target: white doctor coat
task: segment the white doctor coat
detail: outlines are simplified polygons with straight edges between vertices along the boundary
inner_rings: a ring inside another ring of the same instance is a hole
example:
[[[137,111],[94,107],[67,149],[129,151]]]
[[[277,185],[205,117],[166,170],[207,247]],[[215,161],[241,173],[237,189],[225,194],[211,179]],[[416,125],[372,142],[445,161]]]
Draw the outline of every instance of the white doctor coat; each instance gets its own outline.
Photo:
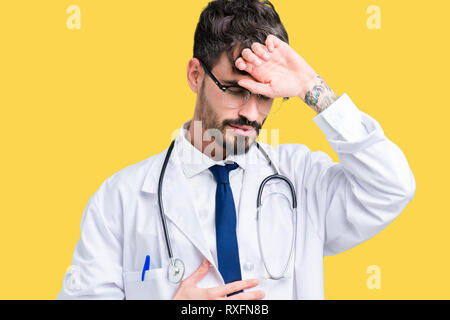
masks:
[[[243,181],[237,234],[242,274],[242,279],[259,278],[259,285],[255,288],[265,291],[265,299],[324,299],[323,270],[323,256],[336,254],[349,249],[377,234],[399,215],[414,196],[416,187],[414,176],[402,151],[386,137],[378,122],[357,108],[346,93],[313,119],[323,132],[340,159],[340,163],[333,162],[329,156],[320,151],[313,152],[303,144],[282,144],[276,147],[261,144],[281,173],[291,180],[297,192],[297,233],[294,254],[288,269],[288,277],[281,280],[266,279],[257,236],[256,219],[256,199],[259,186],[264,178],[274,173],[268,163],[254,144],[248,153],[255,162],[245,168]],[[167,278],[168,256],[157,203],[158,179],[167,150],[121,170],[105,180],[88,201],[81,220],[81,236],[75,248],[71,267],[65,275],[57,299],[171,299],[178,286],[169,282]],[[197,285],[205,288],[223,285],[223,280],[202,233],[185,177],[181,171],[177,154],[174,149],[166,170],[163,189],[164,205],[174,256],[183,260],[186,267],[185,278],[197,269],[205,256],[212,264],[211,270]],[[265,250],[269,264],[286,258],[291,240],[282,235],[289,232],[284,219],[277,219],[277,213],[264,214],[265,224],[270,225],[271,234],[263,234]],[[268,193],[289,194],[289,188],[276,180],[265,185]],[[146,272],[145,281],[140,280],[146,255],[150,255],[150,270]],[[276,209],[279,197],[271,197],[271,206]],[[276,263],[270,267],[277,271]]]

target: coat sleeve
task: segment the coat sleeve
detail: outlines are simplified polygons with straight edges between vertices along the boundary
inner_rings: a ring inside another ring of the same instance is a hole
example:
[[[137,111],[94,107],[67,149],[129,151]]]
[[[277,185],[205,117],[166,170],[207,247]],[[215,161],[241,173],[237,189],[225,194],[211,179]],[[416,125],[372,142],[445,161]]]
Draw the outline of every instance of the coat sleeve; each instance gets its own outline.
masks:
[[[105,181],[89,200],[83,214],[81,221],[80,238],[76,244],[71,265],[64,276],[63,281],[63,286],[56,299],[124,299],[122,271],[122,239],[120,211],[120,197],[116,195],[111,181],[113,176]]]
[[[308,213],[312,215],[324,245],[324,255],[334,255],[349,249],[369,239],[382,230],[399,215],[414,196],[416,188],[414,176],[402,151],[384,135],[382,128],[377,121],[357,108],[346,93],[313,119],[326,136],[329,143],[340,159],[340,163],[335,163],[328,155],[321,151],[309,152],[306,157],[305,175],[306,187],[306,204]]]

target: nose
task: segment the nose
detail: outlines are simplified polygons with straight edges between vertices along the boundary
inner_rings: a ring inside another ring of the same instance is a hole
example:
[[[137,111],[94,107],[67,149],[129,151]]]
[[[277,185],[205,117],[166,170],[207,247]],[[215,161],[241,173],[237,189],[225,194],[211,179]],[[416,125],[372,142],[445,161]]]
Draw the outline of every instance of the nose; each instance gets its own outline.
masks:
[[[261,116],[261,114],[258,108],[258,102],[257,95],[255,94],[251,94],[248,101],[243,105],[240,108],[238,114],[246,118],[250,121],[255,121],[260,122],[259,120]]]

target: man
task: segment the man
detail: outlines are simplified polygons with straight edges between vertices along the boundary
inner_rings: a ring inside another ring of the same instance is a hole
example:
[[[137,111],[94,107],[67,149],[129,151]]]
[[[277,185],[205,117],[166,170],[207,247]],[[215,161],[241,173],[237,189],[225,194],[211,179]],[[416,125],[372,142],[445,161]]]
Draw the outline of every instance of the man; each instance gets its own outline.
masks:
[[[401,150],[386,137],[378,122],[357,108],[346,93],[338,97],[324,81],[288,43],[288,36],[271,2],[252,0],[215,1],[209,3],[202,13],[195,33],[194,56],[188,63],[187,74],[189,86],[198,96],[193,118],[184,124],[175,140],[171,157],[167,158],[169,148],[161,153],[121,170],[106,180],[88,202],[81,223],[81,238],[76,245],[71,270],[65,275],[63,288],[57,298],[64,299],[252,299],[323,299],[323,256],[336,254],[349,249],[377,234],[399,215],[415,194],[414,177]],[[317,112],[314,120],[340,158],[341,163],[335,163],[323,152],[312,152],[303,144],[287,144],[274,147],[259,143],[272,161],[263,157],[255,141],[275,99],[283,97],[298,97]],[[283,209],[281,200],[271,197],[286,193],[287,184],[274,181],[267,183],[266,204],[272,202],[272,210],[262,212],[267,226],[259,240],[256,202],[259,184],[273,172],[273,167],[292,182],[298,206],[295,225],[285,218],[293,199]],[[179,283],[168,281],[172,277],[167,250],[183,261],[186,269]],[[162,193],[166,234],[160,214],[158,190]],[[283,273],[280,280],[269,279],[272,272]],[[159,185],[160,171],[166,165],[163,183]],[[290,239],[294,240],[293,252],[290,256]]]

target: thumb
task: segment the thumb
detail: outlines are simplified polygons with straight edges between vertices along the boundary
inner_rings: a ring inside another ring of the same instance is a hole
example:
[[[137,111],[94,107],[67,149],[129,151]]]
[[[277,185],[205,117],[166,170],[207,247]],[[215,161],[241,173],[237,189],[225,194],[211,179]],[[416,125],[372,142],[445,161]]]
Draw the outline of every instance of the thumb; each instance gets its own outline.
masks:
[[[193,284],[197,284],[209,271],[210,264],[208,260],[205,257],[202,262],[200,266],[187,278],[185,279],[189,282]]]

